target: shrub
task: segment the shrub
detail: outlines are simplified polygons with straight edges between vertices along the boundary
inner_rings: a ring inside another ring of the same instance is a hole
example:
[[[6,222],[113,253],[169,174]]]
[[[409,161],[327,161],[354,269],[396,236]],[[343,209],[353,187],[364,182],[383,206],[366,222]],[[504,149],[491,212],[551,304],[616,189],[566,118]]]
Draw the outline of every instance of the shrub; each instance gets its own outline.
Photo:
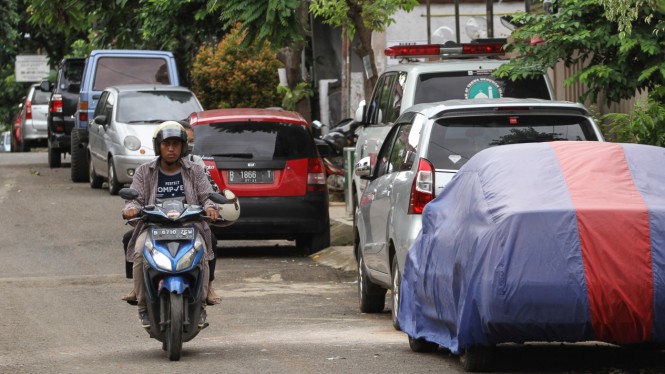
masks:
[[[253,107],[257,108],[281,105],[283,95],[276,92],[279,81],[277,69],[283,66],[267,42],[243,48],[239,47],[244,35],[236,26],[215,48],[207,47],[201,47],[195,59],[192,70],[192,89],[196,94],[205,109],[245,107]]]

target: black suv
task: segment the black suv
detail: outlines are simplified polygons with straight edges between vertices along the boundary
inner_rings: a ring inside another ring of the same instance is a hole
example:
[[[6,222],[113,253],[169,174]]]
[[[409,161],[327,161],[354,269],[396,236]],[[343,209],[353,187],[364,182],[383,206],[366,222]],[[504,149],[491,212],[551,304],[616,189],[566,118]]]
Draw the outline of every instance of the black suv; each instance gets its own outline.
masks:
[[[71,131],[74,126],[74,116],[76,113],[81,80],[85,62],[85,58],[64,58],[60,63],[56,80],[55,85],[48,81],[42,81],[40,87],[42,91],[52,91],[49,103],[49,109],[47,118],[48,134],[48,159],[49,167],[56,168],[61,166],[61,155],[70,151],[71,138],[70,137]]]

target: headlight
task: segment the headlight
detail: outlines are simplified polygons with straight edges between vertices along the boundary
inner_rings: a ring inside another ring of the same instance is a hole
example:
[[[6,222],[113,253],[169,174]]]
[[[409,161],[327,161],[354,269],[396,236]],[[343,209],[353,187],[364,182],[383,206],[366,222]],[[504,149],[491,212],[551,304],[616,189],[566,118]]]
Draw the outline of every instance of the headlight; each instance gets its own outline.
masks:
[[[190,267],[195,259],[196,255],[201,247],[203,242],[200,236],[198,236],[193,248],[188,251],[176,264],[176,272]]]
[[[124,142],[124,146],[128,149],[132,151],[137,151],[141,146],[141,141],[135,136],[130,136],[132,135],[125,137]]]
[[[172,271],[172,265],[171,261],[167,256],[155,249],[151,240],[147,237],[145,244],[145,246],[149,251],[156,265],[161,269],[168,271]]]

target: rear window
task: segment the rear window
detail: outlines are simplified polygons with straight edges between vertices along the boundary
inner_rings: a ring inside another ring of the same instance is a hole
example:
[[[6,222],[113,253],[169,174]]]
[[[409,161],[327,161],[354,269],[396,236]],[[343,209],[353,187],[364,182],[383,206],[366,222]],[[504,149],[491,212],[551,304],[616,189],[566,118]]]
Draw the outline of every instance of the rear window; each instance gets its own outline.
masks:
[[[598,141],[592,125],[584,116],[550,115],[544,116],[538,115],[504,116],[448,118],[440,119],[433,125],[429,143],[427,159],[431,161],[436,169],[444,169],[457,170],[463,165],[474,155],[482,150],[493,146],[520,143],[559,141]]]
[[[119,97],[117,105],[117,121],[125,123],[150,122],[154,123],[161,122],[168,120],[179,120],[186,119],[191,113],[200,111],[201,108],[195,97],[191,92],[183,91],[133,91],[129,92],[122,92]]]
[[[93,81],[93,90],[100,91],[111,85],[140,84],[171,84],[172,79],[170,78],[166,60],[162,58],[142,58],[120,57],[104,57],[99,59]]]
[[[305,126],[294,124],[270,122],[229,122],[215,124],[194,126],[195,132],[195,141],[194,154],[229,159],[274,160],[288,160],[315,157],[314,142],[311,134]]]
[[[65,64],[63,68],[63,73],[61,85],[60,89],[67,89],[70,84],[80,84],[83,73],[84,65],[84,60],[76,61],[76,62],[72,61]]]
[[[31,102],[32,100],[32,105],[48,105],[49,100],[51,95],[51,92],[42,91],[39,87],[38,87],[34,89],[34,91],[33,96]]]
[[[468,71],[463,72],[454,72],[421,74],[418,79],[414,100],[414,104],[435,102],[447,100],[482,98],[498,98],[502,97],[551,99],[545,79],[541,76],[531,79],[523,79],[515,81],[500,79],[492,76],[490,71]]]

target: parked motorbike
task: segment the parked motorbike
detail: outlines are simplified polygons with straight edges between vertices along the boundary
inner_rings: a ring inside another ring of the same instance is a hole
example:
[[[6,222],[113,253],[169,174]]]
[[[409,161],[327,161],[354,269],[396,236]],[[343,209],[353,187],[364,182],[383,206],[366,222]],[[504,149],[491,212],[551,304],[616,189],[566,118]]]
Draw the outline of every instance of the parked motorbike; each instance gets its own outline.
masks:
[[[345,175],[344,166],[344,148],[354,146],[356,137],[355,131],[357,124],[354,120],[349,118],[338,122],[329,132],[317,140],[328,144],[331,150],[330,154],[322,159],[326,170],[327,185],[329,190],[335,192],[340,192],[344,190],[344,179]],[[328,125],[322,124],[319,120],[314,120],[313,125],[316,129],[321,130]]]
[[[209,220],[202,206],[186,204],[180,199],[168,199],[142,207],[139,217],[128,220],[128,223],[135,220],[142,220],[147,223],[148,231],[143,254],[148,265],[144,269],[143,273],[147,290],[146,295],[147,308],[151,323],[150,327],[146,329],[150,337],[162,342],[162,349],[166,351],[169,359],[174,362],[180,359],[182,343],[191,340],[209,324],[199,325],[202,311],[201,294],[204,283],[209,279],[202,279],[204,259],[204,239],[193,223]],[[138,196],[138,192],[130,188],[122,188],[118,194],[125,200],[135,200]],[[209,199],[218,204],[226,204],[228,198],[213,192]]]

